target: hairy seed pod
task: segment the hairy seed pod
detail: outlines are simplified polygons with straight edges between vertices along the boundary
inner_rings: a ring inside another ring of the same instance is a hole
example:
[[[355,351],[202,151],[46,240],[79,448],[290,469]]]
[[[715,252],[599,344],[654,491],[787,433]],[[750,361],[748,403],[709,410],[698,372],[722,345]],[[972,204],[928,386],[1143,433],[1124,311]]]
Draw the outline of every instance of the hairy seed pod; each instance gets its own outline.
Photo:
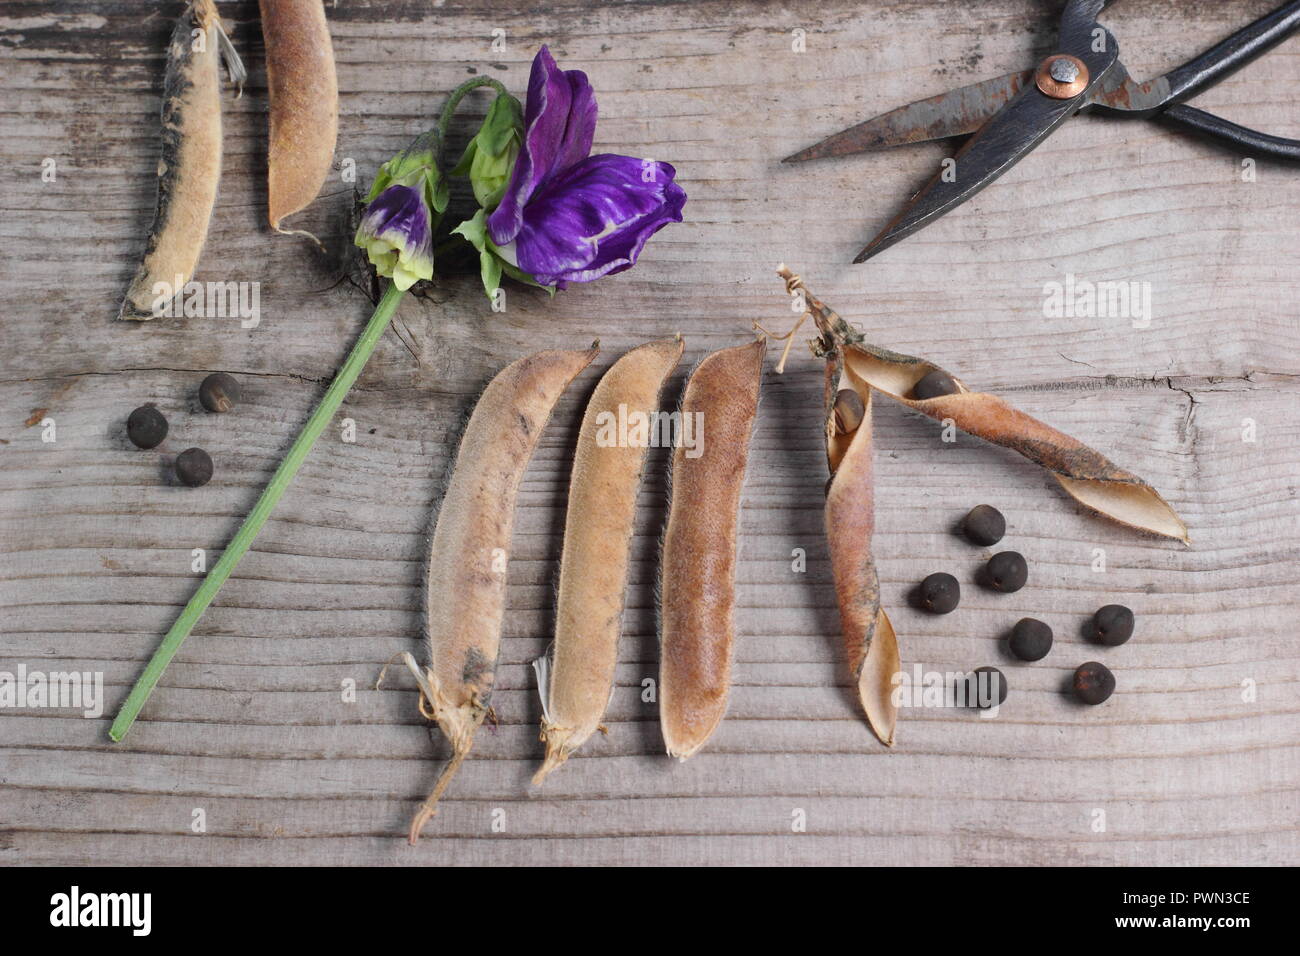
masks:
[[[822,334],[818,348],[838,350],[855,378],[873,389],[938,421],[948,420],[967,433],[1016,452],[1052,474],[1068,494],[1084,506],[1130,527],[1188,542],[1187,526],[1155,489],[1133,473],[1120,468],[1092,448],[1013,407],[995,395],[970,391],[960,380],[924,359],[897,353],[865,342],[861,333],[804,288],[799,278],[782,267],[788,288],[802,290],[809,311]],[[927,398],[912,397],[919,382],[943,376],[956,391],[937,393]]]
[[[280,221],[307,207],[319,193],[331,166],[336,143],[338,123],[338,96],[334,57],[322,0],[260,0],[262,30],[265,42],[270,115],[268,155],[268,216],[271,227],[280,233],[304,235],[316,240],[310,233],[284,229]]]
[[[673,453],[670,513],[663,541],[660,595],[661,658],[659,692],[661,729],[668,754],[685,760],[700,750],[723,718],[727,704],[733,655],[736,554],[740,502],[752,432],[757,415],[766,343],[762,337],[752,343],[711,353],[698,365],[687,380],[680,408],[683,429],[694,422],[695,451],[679,445]]]
[[[873,733],[887,746],[893,746],[898,712],[892,696],[894,678],[901,668],[896,634],[881,604],[878,579],[871,548],[874,525],[874,493],[871,406],[871,390],[844,368],[838,351],[827,355],[826,373],[828,461],[833,477],[826,496],[825,519],[830,557],[847,659],[858,697]],[[844,388],[853,388],[862,400],[863,414],[857,429],[845,435],[835,425],[835,398]]]
[[[222,144],[219,56],[221,29],[213,0],[196,0],[179,16],[169,44],[162,103],[162,150],[158,165],[158,187],[155,217],[148,235],[145,254],[120,308],[119,319],[150,320],[189,283],[200,257],[215,202],[221,166]]]
[[[613,689],[637,495],[653,421],[664,381],[680,361],[684,346],[680,338],[641,345],[622,356],[602,377],[586,409],[577,444],[569,494],[557,603],[556,637],[549,654],[535,662],[543,708],[541,738],[547,747],[544,763],[533,779],[538,784],[598,729]]]
[[[592,362],[598,351],[594,348],[582,351],[543,351],[510,364],[491,381],[474,409],[461,441],[452,475],[440,507],[430,547],[426,595],[427,666],[421,669],[409,653],[402,656],[420,686],[422,711],[425,704],[452,746],[452,757],[410,825],[410,842],[415,843],[424,824],[436,811],[437,802],[472,745],[473,735],[487,714],[494,682],[506,594],[506,561],[511,543],[516,495],[523,473],[554,407],[573,379]]]

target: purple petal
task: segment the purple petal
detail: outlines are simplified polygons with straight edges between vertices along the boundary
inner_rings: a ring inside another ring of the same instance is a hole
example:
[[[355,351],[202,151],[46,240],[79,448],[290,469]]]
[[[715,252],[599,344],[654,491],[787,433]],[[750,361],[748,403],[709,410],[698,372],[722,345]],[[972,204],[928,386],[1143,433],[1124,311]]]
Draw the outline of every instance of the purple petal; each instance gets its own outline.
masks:
[[[369,204],[360,224],[360,232],[365,235],[390,241],[394,246],[414,251],[429,246],[431,241],[430,214],[421,192],[412,186],[392,185],[386,189]]]
[[[632,267],[649,237],[669,222],[681,221],[686,194],[673,180],[676,171],[668,164],[609,154],[592,156],[555,177],[527,203],[515,244],[519,267],[535,276],[541,284],[585,282]]]
[[[524,141],[507,187],[497,208],[488,218],[489,234],[495,244],[505,245],[514,239],[522,225],[524,207],[537,190],[553,177],[586,157],[590,151],[597,118],[597,107],[593,91],[585,73],[577,70],[561,71],[546,46],[542,46],[532,64],[525,113]]]

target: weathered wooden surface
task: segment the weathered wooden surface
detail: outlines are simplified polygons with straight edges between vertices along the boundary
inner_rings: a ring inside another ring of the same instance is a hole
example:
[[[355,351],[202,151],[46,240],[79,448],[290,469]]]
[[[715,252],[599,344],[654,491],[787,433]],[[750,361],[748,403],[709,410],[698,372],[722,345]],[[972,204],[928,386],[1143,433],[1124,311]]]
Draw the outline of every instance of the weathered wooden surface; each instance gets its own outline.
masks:
[[[971,204],[861,268],[847,261],[945,153],[938,144],[792,170],[775,160],[863,116],[973,79],[1023,67],[1048,49],[1058,3],[1033,0],[671,4],[343,2],[330,8],[342,95],[338,160],[354,160],[362,183],[440,107],[439,93],[480,69],[521,92],[537,44],[591,75],[602,108],[596,148],[673,161],[690,196],[685,223],[660,233],[634,272],[554,298],[511,288],[507,313],[492,315],[475,279],[453,279],[407,304],[346,404],[358,441],[327,433],[250,554],[180,654],[127,742],[107,742],[108,719],[192,590],[191,548],[221,549],[252,502],[364,321],[370,304],[341,268],[352,188],[336,176],[301,223],[329,237],[330,257],[264,230],[265,87],[255,3],[222,3],[254,73],[243,100],[229,101],[222,191],[199,278],[261,282],[262,325],[247,331],[231,320],[166,320],[141,329],[112,321],[150,221],[164,40],[179,4],[6,2],[0,8],[0,264],[5,346],[0,363],[0,668],[102,670],[109,704],[100,720],[49,708],[0,711],[0,863],[1288,863],[1296,858],[1300,754],[1296,472],[1300,468],[1299,171],[1263,163],[1243,182],[1240,157],[1147,123],[1078,119]],[[965,439],[945,445],[932,422],[878,402],[878,559],[905,664],[946,672],[994,662],[1010,676],[1011,696],[996,721],[944,708],[905,710],[892,753],[874,741],[848,693],[819,522],[825,468],[819,432],[820,372],[801,346],[783,377],[769,376],[744,504],[737,679],[729,716],[705,752],[683,766],[664,758],[653,705],[641,702],[641,681],[657,673],[652,584],[665,499],[662,452],[650,458],[610,728],[536,792],[526,784],[541,754],[531,668],[548,637],[573,431],[596,375],[625,347],[675,330],[687,336],[688,360],[746,337],[755,318],[782,328],[791,317],[772,269],[782,259],[883,344],[930,358],[1098,447],[1157,486],[1191,526],[1192,548],[1140,537],[1080,512],[1048,477],[1005,452]],[[501,724],[485,731],[418,849],[400,838],[447,750],[419,716],[409,680],[368,690],[382,661],[417,644],[425,530],[451,441],[478,388],[501,366],[532,348],[582,346],[598,333],[606,352],[561,404],[522,489],[496,710]],[[1272,6],[1272,2],[1122,3],[1106,15],[1139,77],[1171,67]],[[970,577],[983,554],[949,534],[949,525],[981,500],[1003,507],[1011,526],[1005,545],[1030,557],[1031,585],[1009,597],[969,588],[957,613],[929,619],[905,606],[908,587],[933,569]],[[1300,137],[1292,92],[1300,75],[1300,41],[1290,42],[1198,100],[1247,125]],[[1154,316],[1145,330],[1123,317],[1044,318],[1043,287],[1066,277],[1150,282]],[[1043,616],[1058,634],[1053,654],[1034,666],[1006,662],[997,638],[1021,615]],[[1085,616],[1112,600],[1134,607],[1140,630],[1129,646],[1098,650],[1077,635]],[[1074,665],[1105,660],[1121,688],[1105,707],[1082,709],[1060,691]],[[167,412],[173,433],[156,453],[128,447],[122,423],[145,400]],[[232,415],[203,414],[194,388],[214,368],[239,375],[248,397]],[[165,465],[190,444],[212,452],[218,476],[200,491],[169,485]],[[54,418],[55,443],[25,421]],[[190,832],[194,809],[206,811],[207,834]],[[791,571],[795,548],[807,550],[807,572]],[[793,30],[806,30],[807,53],[792,52]],[[56,160],[57,181],[42,182],[43,159]]]

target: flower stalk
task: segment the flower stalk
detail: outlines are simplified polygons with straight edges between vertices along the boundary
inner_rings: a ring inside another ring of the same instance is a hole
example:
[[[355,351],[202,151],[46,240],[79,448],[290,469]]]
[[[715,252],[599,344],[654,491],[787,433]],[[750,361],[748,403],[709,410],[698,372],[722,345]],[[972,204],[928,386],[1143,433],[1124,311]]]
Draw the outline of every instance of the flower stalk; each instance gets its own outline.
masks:
[[[114,720],[108,735],[115,742],[120,742],[134,723],[168,665],[254,541],[318,439],[332,420],[390,323],[403,295],[395,284],[390,283],[350,354],[238,531],[179,616],[146,666]]]

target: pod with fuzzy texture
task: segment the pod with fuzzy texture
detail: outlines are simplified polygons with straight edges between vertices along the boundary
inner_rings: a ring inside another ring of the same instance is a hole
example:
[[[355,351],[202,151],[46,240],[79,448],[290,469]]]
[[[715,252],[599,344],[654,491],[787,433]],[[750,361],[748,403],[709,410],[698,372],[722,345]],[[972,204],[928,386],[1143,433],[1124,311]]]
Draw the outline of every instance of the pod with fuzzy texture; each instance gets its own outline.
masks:
[[[570,486],[557,603],[556,637],[547,655],[535,662],[543,708],[542,739],[547,747],[544,763],[533,779],[538,784],[598,729],[613,689],[637,495],[650,437],[650,424],[664,381],[680,361],[684,343],[680,339],[642,344],[625,354],[605,373],[592,395],[581,425]]]
[[[318,242],[312,234],[281,227],[282,219],[306,208],[317,196],[329,172],[335,150],[338,122],[338,99],[336,73],[330,34],[321,0],[260,0],[262,30],[265,42],[270,115],[268,157],[268,216],[271,227],[280,233],[305,235]]]
[[[885,745],[893,746],[898,709],[893,699],[893,680],[901,665],[896,635],[881,602],[871,543],[874,527],[874,492],[871,405],[871,389],[844,367],[841,354],[835,350],[827,355],[825,397],[827,458],[832,477],[827,490],[825,520],[829,552],[849,669],[870,728]],[[839,397],[844,388],[859,396],[862,409],[860,421],[855,413],[850,420],[835,411],[846,404]]]
[[[808,309],[822,333],[818,349],[837,348],[855,379],[907,406],[937,420],[951,419],[962,431],[1014,451],[1048,471],[1074,499],[1090,509],[1131,527],[1188,542],[1187,526],[1154,488],[1137,476],[1113,464],[1101,454],[1077,440],[1016,409],[992,394],[973,392],[953,376],[926,360],[889,351],[864,342],[860,333],[805,289],[800,281],[783,267],[780,273],[790,288],[803,290]],[[916,384],[927,375],[936,372],[949,376],[956,392],[922,399],[911,397]]]
[[[169,43],[162,106],[162,150],[158,165],[158,186],[155,216],[149,232],[145,254],[122,302],[119,319],[149,320],[190,282],[202,251],[216,197],[221,167],[222,144],[219,51],[225,50],[233,72],[238,64],[224,36],[213,0],[196,0],[179,16]]]
[[[694,451],[681,444],[673,452],[671,506],[663,543],[660,595],[661,656],[659,692],[661,729],[668,754],[684,761],[699,751],[720,723],[727,707],[733,650],[737,529],[750,440],[757,414],[766,342],[762,337],[751,344],[716,351],[703,359],[687,380],[680,408],[683,431],[689,426],[698,445]]]
[[[421,689],[421,712],[435,720],[452,745],[452,757],[411,823],[409,838],[414,845],[425,822],[435,813],[438,800],[471,747],[474,734],[488,712],[495,675],[506,592],[506,559],[511,543],[516,495],[523,473],[555,405],[574,378],[591,363],[598,351],[594,348],[583,351],[544,351],[512,363],[492,380],[475,407],[462,438],[453,472],[441,505],[431,542],[426,595],[427,666],[421,669],[409,653],[401,655]]]

